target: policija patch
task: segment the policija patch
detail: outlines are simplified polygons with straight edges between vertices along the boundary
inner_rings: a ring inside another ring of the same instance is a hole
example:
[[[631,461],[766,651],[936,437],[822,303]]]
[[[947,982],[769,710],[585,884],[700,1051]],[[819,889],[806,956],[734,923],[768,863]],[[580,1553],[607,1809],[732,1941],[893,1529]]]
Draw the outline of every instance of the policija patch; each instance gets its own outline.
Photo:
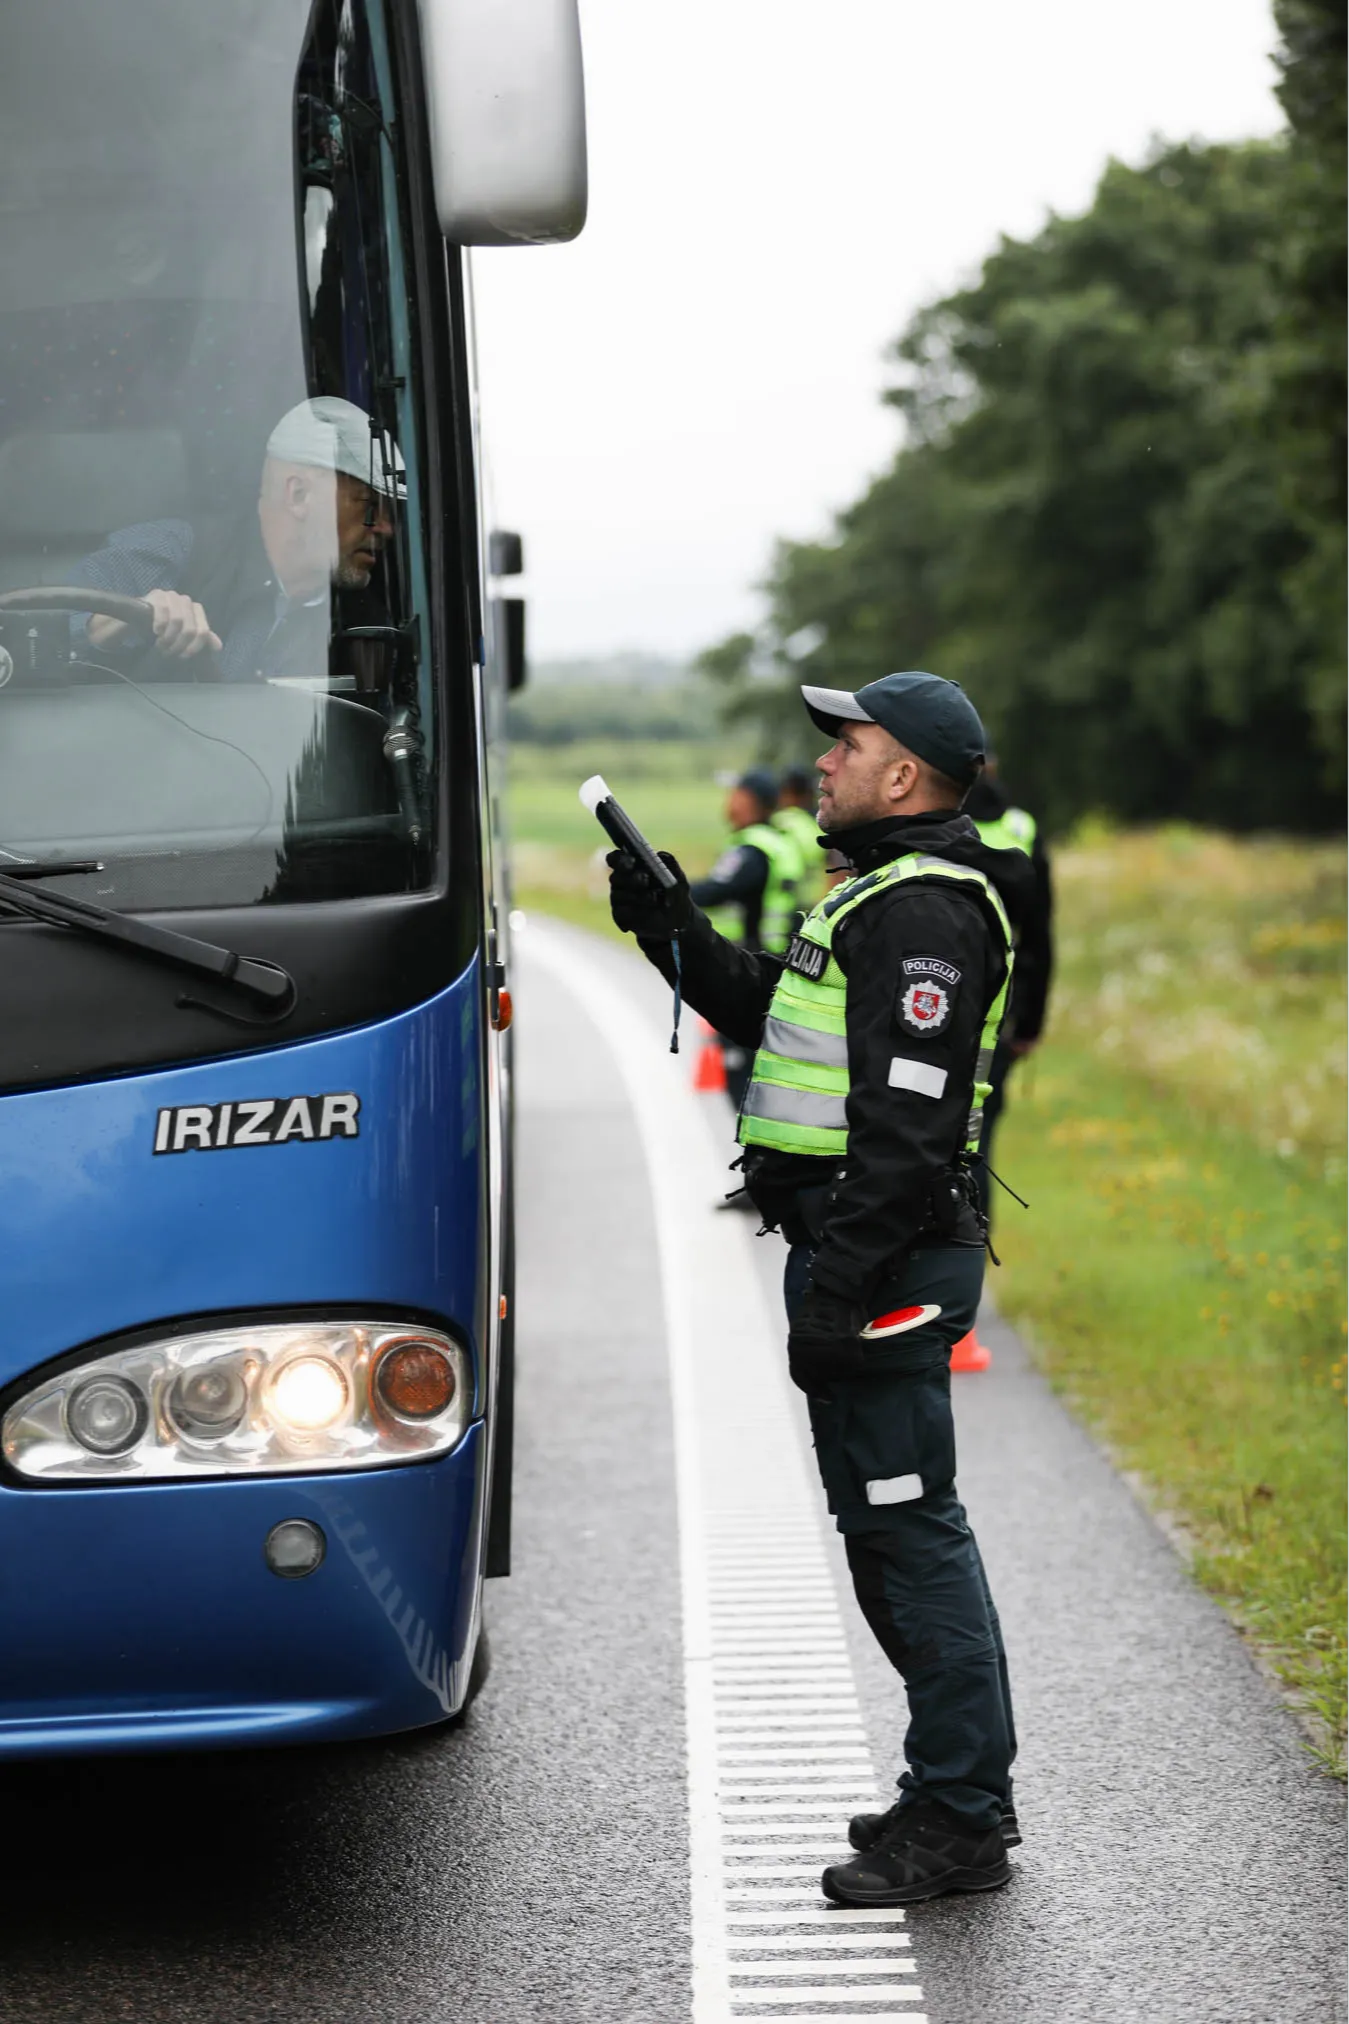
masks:
[[[360,1100],[352,1091],[266,1100],[239,1100],[208,1106],[177,1106],[158,1110],[153,1150],[156,1155],[358,1137]]]
[[[952,965],[933,956],[904,959],[902,966],[904,980],[899,1007],[901,1020],[907,1031],[926,1037],[933,1037],[943,1032],[949,1023],[962,973]]]
[[[792,940],[785,961],[785,967],[813,981],[818,981],[826,968],[830,952],[822,946],[797,935]]]

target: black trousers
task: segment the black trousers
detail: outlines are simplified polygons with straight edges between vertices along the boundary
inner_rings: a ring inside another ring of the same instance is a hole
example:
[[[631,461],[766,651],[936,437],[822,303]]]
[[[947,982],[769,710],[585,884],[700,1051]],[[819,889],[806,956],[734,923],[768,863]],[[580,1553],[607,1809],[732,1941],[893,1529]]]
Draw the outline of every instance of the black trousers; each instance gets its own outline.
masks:
[[[981,1828],[994,1826],[1008,1792],[1016,1742],[1006,1662],[999,1622],[974,1536],[957,1495],[949,1365],[950,1346],[973,1325],[982,1278],[982,1253],[959,1246],[913,1253],[902,1279],[886,1293],[886,1305],[935,1305],[941,1311],[930,1323],[877,1348],[875,1373],[833,1384],[808,1402],[816,1455],[831,1511],[842,1534],[857,1599],[877,1640],[905,1684],[909,1711],[900,1796],[937,1798]],[[800,1244],[789,1253],[785,1289],[789,1315],[808,1282],[811,1251]]]

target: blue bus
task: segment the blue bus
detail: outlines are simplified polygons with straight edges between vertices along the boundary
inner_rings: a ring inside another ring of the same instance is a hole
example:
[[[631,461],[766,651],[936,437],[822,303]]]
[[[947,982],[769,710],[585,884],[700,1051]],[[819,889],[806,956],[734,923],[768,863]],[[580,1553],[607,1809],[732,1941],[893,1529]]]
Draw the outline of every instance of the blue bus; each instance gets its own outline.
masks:
[[[575,0],[13,0],[0,73],[0,1346],[0,1757],[349,1738],[436,1724],[460,1712],[483,1675],[482,1582],[509,1569],[512,1335],[509,940],[497,779],[505,691],[523,676],[523,607],[500,581],[520,569],[519,539],[484,531],[466,247],[569,239],[585,217],[584,116]]]

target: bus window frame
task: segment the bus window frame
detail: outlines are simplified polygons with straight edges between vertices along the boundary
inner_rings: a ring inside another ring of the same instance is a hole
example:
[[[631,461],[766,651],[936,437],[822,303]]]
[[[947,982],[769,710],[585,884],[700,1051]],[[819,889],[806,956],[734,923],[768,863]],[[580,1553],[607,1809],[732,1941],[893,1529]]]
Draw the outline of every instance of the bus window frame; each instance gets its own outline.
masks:
[[[410,893],[242,907],[155,910],[157,923],[286,967],[300,985],[293,1011],[276,1023],[241,1023],[229,999],[194,991],[195,1006],[182,1006],[182,980],[175,972],[65,931],[12,921],[0,924],[7,983],[7,1018],[0,1026],[0,1092],[107,1077],[262,1049],[388,1018],[427,1000],[459,977],[485,944],[484,870],[478,788],[480,725],[477,693],[482,634],[477,497],[472,441],[472,399],[462,251],[442,239],[434,198],[416,0],[383,0],[402,141],[399,179],[407,229],[405,256],[421,398],[414,407],[428,503],[425,550],[431,679],[440,715],[434,871],[429,885]]]

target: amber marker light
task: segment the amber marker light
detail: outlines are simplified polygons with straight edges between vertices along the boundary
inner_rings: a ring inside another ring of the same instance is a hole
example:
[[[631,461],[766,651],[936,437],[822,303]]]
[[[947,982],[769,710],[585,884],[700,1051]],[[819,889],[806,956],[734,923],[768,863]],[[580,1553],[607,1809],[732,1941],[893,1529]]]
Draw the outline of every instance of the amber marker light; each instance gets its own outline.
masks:
[[[380,1403],[398,1419],[414,1423],[431,1419],[445,1411],[456,1397],[456,1375],[450,1359],[437,1345],[421,1340],[409,1340],[390,1346],[381,1357],[375,1374],[375,1392]]]

